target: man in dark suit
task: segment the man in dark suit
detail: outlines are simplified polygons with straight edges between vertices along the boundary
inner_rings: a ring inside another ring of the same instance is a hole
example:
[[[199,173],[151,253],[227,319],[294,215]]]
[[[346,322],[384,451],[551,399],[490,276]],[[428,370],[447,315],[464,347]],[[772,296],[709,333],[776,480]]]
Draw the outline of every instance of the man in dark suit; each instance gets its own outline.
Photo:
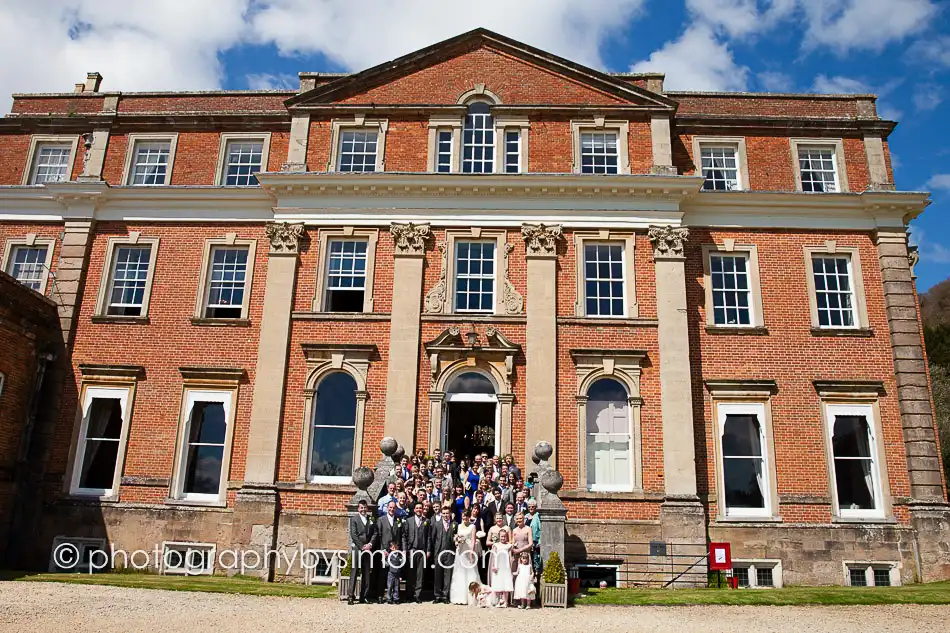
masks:
[[[406,557],[406,594],[417,603],[421,603],[421,596],[423,579],[427,565],[430,525],[423,515],[423,506],[422,502],[416,502],[413,508],[413,516],[404,521],[402,533],[402,549]]]
[[[441,513],[441,519],[433,520],[430,531],[430,542],[429,547],[430,559],[434,565],[434,603],[449,603],[449,597],[456,546],[454,540],[457,526],[452,520],[450,506],[443,506]]]
[[[370,594],[372,571],[372,563],[373,545],[376,533],[375,525],[372,521],[365,502],[359,501],[356,515],[349,519],[349,535],[352,559],[348,600],[348,604],[353,605],[356,600],[355,591],[358,576],[362,578],[362,585],[359,599],[360,603],[366,603]]]
[[[401,534],[401,525],[402,521],[396,514],[397,501],[390,501],[386,507],[386,513],[378,519],[376,526],[377,534],[376,545],[378,561],[374,572],[376,576],[377,598],[379,603],[384,603],[384,599],[388,569],[385,563],[388,557],[390,543],[394,542],[398,545],[402,543]]]
[[[475,494],[475,501],[474,506],[478,507],[479,513],[478,515],[485,525],[485,532],[494,524],[494,517],[497,511],[495,502],[487,503],[484,502],[485,495],[482,490],[478,490]]]
[[[506,504],[504,519],[504,523],[510,530],[514,530],[516,526],[515,516],[516,516],[515,504],[510,502]]]

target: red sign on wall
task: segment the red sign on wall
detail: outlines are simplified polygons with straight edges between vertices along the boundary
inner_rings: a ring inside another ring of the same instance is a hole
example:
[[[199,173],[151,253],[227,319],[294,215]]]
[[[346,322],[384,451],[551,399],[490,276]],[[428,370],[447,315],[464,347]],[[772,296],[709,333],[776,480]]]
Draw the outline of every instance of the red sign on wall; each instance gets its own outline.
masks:
[[[723,571],[732,569],[731,548],[730,543],[724,542],[710,542],[709,561],[708,568],[712,571]]]

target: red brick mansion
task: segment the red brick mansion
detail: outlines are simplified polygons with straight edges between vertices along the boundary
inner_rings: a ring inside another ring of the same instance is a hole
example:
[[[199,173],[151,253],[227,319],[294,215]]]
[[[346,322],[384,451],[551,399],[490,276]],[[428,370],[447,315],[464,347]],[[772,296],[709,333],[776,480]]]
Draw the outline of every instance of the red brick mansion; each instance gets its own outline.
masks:
[[[950,513],[940,461],[906,225],[930,203],[926,193],[902,191],[894,186],[887,138],[897,124],[878,118],[874,96],[670,92],[659,74],[605,74],[488,31],[476,30],[355,74],[301,73],[299,91],[105,92],[96,73],[68,94],[15,94],[11,113],[0,120],[0,253],[3,272],[30,288],[32,315],[45,302],[59,313],[55,337],[0,302],[0,537],[10,566],[47,566],[54,542],[109,542],[128,550],[188,542],[218,548],[288,543],[343,551],[352,469],[377,463],[381,438],[392,435],[406,448],[511,454],[525,466],[537,440],[551,441],[567,513],[568,567],[630,570],[623,550],[654,541],[689,544],[726,540],[747,584],[894,584],[950,578]]]

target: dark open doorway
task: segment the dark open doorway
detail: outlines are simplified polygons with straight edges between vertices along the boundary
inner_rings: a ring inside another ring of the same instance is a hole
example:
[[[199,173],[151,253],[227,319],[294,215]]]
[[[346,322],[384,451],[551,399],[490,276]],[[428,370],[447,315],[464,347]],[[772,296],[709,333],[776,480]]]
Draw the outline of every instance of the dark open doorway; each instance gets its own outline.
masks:
[[[447,406],[446,421],[447,426],[446,449],[453,451],[456,456],[472,456],[483,452],[491,456],[495,455],[495,437],[496,403],[482,402],[448,402]]]

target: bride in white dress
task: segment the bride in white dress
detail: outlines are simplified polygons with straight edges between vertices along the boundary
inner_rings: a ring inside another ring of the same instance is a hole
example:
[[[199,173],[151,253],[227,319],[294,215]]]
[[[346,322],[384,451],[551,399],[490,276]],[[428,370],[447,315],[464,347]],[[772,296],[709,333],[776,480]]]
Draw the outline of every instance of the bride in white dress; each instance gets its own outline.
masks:
[[[470,600],[469,585],[473,582],[480,582],[478,567],[478,556],[475,525],[471,524],[469,511],[465,510],[462,515],[462,524],[457,528],[456,543],[456,555],[454,563],[450,588],[450,602],[454,604],[467,605]]]

